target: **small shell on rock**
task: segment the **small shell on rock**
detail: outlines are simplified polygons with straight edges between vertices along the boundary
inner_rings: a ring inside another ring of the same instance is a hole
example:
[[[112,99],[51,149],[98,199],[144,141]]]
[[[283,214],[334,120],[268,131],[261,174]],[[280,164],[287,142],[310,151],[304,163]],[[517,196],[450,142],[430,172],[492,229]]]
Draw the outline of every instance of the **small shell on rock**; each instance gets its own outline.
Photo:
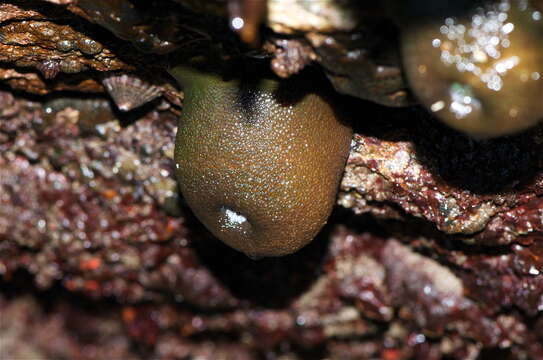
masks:
[[[75,58],[68,58],[60,61],[59,65],[60,71],[64,72],[62,73],[73,74],[78,73],[87,70],[87,68],[85,64],[79,60]]]
[[[112,98],[120,111],[129,111],[155,99],[161,95],[161,90],[157,87],[142,80],[138,77],[126,74],[120,75],[111,75],[103,78],[102,83]]]
[[[43,60],[43,61],[36,65],[36,67],[43,75],[45,79],[51,79],[57,76],[61,69],[60,62],[59,60],[49,59],[45,60]]]
[[[87,55],[95,55],[99,53],[103,50],[103,46],[101,44],[94,40],[89,38],[82,38],[84,39],[80,39],[77,43],[78,49],[83,53]]]

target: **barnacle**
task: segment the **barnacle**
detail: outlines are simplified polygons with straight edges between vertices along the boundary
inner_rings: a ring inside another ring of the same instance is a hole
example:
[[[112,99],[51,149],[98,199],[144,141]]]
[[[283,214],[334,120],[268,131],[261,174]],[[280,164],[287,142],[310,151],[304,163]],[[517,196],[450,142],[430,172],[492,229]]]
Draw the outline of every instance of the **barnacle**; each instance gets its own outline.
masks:
[[[52,59],[48,59],[39,63],[36,67],[43,75],[46,79],[51,79],[55,77],[60,71],[60,62],[57,60]]]
[[[117,75],[119,74],[114,74],[103,77],[102,83],[116,104],[119,110],[124,111],[129,111],[153,100],[160,96],[161,92],[159,88],[142,80],[138,77],[127,74]]]

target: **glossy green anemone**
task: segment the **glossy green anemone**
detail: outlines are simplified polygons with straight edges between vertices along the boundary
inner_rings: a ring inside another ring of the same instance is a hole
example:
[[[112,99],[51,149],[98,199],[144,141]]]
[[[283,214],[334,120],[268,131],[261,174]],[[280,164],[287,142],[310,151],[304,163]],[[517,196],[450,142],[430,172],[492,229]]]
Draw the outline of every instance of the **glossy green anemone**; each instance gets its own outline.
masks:
[[[404,68],[411,87],[421,103],[440,119],[452,127],[478,138],[492,137],[516,133],[536,124],[543,116],[543,50],[541,39],[543,35],[543,21],[541,13],[529,5],[527,1],[503,0],[497,1],[475,2],[456,6],[454,2],[436,1],[422,14],[414,15],[406,8],[402,26],[402,40]]]
[[[281,82],[268,79],[247,80],[238,78],[226,81],[219,74],[205,73],[186,67],[176,67],[170,71],[184,89],[185,95],[183,112],[179,120],[175,154],[178,182],[184,197],[195,214],[215,236],[230,246],[252,257],[278,256],[295,252],[312,240],[326,222],[334,204],[338,186],[348,154],[352,135],[352,129],[339,119],[326,96],[318,92],[316,85],[294,80]]]

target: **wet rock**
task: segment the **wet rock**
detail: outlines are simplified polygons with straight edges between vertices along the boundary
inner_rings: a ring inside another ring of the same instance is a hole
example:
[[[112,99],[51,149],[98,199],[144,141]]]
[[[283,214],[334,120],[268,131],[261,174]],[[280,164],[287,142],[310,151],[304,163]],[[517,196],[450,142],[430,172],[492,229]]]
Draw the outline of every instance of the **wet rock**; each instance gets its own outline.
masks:
[[[113,355],[125,359],[153,358],[254,359],[374,358],[403,359],[543,358],[541,309],[543,297],[541,127],[510,137],[478,142],[443,126],[419,108],[393,109],[355,100],[351,105],[356,135],[339,195],[340,204],[326,228],[312,244],[296,254],[280,259],[250,260],[217,242],[189,213],[178,193],[172,162],[176,119],[183,94],[164,77],[164,67],[197,54],[204,57],[270,59],[274,72],[287,78],[312,64],[324,71],[339,92],[394,107],[411,104],[394,49],[398,35],[375,6],[326,1],[313,8],[299,1],[299,12],[273,14],[268,20],[275,33],[260,32],[268,52],[246,48],[228,28],[229,15],[226,2],[156,1],[146,4],[129,1],[36,0],[31,2],[13,1],[0,5],[0,79],[4,86],[0,96],[0,312],[11,320],[0,325],[2,352],[18,357],[100,359]],[[128,73],[159,88],[164,97],[123,114],[114,107],[101,83],[105,72]]]
[[[418,112],[406,111],[400,119],[394,120],[395,115],[391,116],[389,126],[394,129],[384,130],[374,136],[355,135],[355,146],[348,163],[342,185],[339,203],[360,213],[371,212],[377,215],[396,219],[407,214],[422,218],[432,223],[440,230],[450,234],[460,234],[459,238],[471,243],[494,245],[508,244],[515,241],[530,243],[537,240],[542,223],[537,216],[540,201],[537,195],[540,191],[539,154],[539,131],[515,137],[479,142],[439,126],[432,120],[425,120]],[[391,112],[381,108],[374,108],[380,116],[385,117]]]

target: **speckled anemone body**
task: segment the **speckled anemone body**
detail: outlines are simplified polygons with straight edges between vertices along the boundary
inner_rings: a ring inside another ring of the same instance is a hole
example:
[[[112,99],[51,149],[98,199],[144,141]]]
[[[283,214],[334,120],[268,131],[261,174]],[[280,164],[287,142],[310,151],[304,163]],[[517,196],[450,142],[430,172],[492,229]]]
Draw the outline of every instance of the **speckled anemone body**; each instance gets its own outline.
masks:
[[[170,71],[185,90],[184,106],[177,133],[175,157],[178,181],[183,195],[195,214],[214,235],[230,246],[252,257],[278,256],[295,252],[312,240],[326,222],[334,203],[338,185],[348,154],[352,133],[351,128],[338,118],[332,106],[313,86],[295,81],[281,82],[265,79],[246,81],[238,79],[224,81],[220,75],[204,73],[184,67],[177,67]]]
[[[424,5],[409,0],[402,4],[402,41],[404,67],[411,87],[418,98],[431,112],[450,126],[477,138],[493,137],[519,132],[537,123],[543,115],[543,46],[543,15],[536,9],[531,7],[529,1],[506,0],[490,2],[462,1],[434,1]]]

